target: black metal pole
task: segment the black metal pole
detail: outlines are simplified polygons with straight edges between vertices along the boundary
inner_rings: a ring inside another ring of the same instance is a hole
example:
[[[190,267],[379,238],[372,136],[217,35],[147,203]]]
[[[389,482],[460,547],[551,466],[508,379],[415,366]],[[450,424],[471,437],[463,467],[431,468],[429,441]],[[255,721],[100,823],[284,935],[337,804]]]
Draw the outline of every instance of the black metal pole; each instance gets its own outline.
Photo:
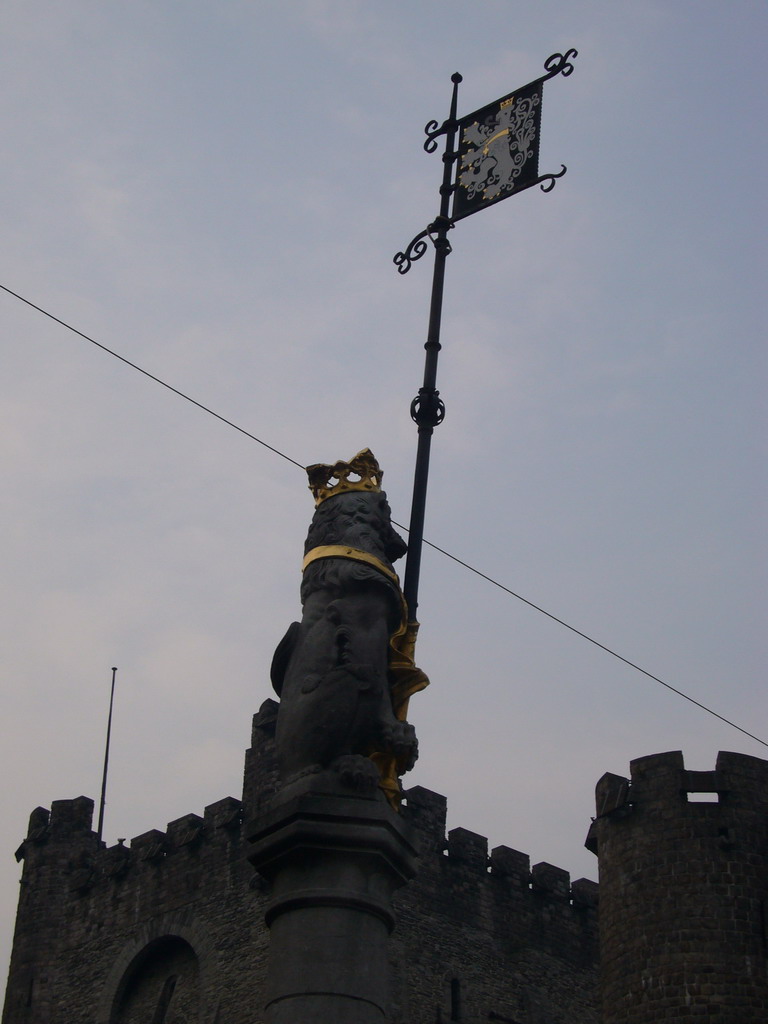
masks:
[[[423,384],[411,405],[411,415],[418,427],[418,439],[404,586],[404,593],[410,622],[416,622],[420,570],[431,443],[434,427],[440,424],[444,418],[445,408],[436,386],[438,354],[441,348],[440,335],[445,267],[445,262],[452,249],[446,235],[452,224],[448,216],[453,188],[453,167],[456,157],[454,150],[458,92],[458,86],[463,78],[458,72],[452,76],[453,90],[449,119],[445,124],[446,134],[440,214],[428,230],[435,249],[435,254]]]
[[[435,257],[423,386],[411,405],[411,415],[418,427],[418,441],[404,586],[409,622],[417,624],[416,616],[432,430],[444,419],[445,409],[436,386],[445,266],[445,260],[452,250],[446,234],[454,225],[449,214],[451,199],[459,183],[452,172],[461,154],[454,148],[459,125],[457,118],[458,86],[463,77],[456,72],[451,79],[454,85],[449,118],[440,126],[435,119],[426,125],[425,151],[435,153],[439,136],[446,135],[440,213],[436,220],[414,237],[404,251],[398,252],[393,260],[400,274],[406,274],[413,263],[426,255],[428,236],[435,248]],[[518,104],[526,126],[520,137],[506,125],[491,137],[480,135],[485,141],[478,145],[468,140],[464,155],[470,168],[479,153],[487,157],[489,143],[506,136],[510,156],[514,156],[514,166],[502,182],[496,170],[484,170],[485,180],[479,183],[470,173],[472,187],[461,207],[453,206],[453,217],[460,219],[510,195],[537,184],[548,193],[566,170],[542,176],[538,173],[539,126],[534,112],[540,108],[542,83],[557,75],[569,76],[573,70],[572,58],[578,55],[574,48],[563,54],[552,54],[544,64],[547,74],[525,87]],[[464,125],[473,116],[483,116],[485,128],[492,132],[499,126],[502,109],[517,102],[517,95],[511,94],[461,120]],[[486,185],[494,185],[488,196],[484,190]],[[493,158],[490,163],[495,169],[499,163]],[[527,173],[520,177],[523,167]]]
[[[117,668],[113,666],[112,671],[111,693],[109,707],[108,722],[106,740],[102,784],[99,815],[97,836],[99,843],[102,841],[106,789],[108,765],[110,745],[111,729],[115,684],[115,680]]]

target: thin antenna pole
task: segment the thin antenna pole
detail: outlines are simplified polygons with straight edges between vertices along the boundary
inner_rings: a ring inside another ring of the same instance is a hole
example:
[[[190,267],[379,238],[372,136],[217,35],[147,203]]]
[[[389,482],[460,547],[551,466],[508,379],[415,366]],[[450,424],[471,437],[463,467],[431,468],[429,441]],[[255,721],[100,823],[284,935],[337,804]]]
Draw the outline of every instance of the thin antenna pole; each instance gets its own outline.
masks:
[[[410,622],[416,623],[417,605],[431,443],[434,427],[440,424],[444,418],[445,408],[436,386],[437,362],[440,349],[440,335],[445,267],[445,262],[452,249],[446,234],[452,226],[449,216],[450,200],[453,191],[452,178],[456,155],[454,151],[458,90],[462,77],[458,72],[452,76],[453,88],[450,116],[445,125],[446,135],[440,214],[427,230],[435,248],[435,256],[431,296],[423,385],[411,405],[411,416],[418,426],[418,443],[415,470],[407,555],[403,590]]]
[[[99,815],[97,837],[99,843],[101,842],[103,833],[103,826],[106,797],[106,790],[110,743],[113,706],[115,687],[115,680],[117,668],[113,666],[112,671],[111,693],[110,698],[106,740],[102,784]]]

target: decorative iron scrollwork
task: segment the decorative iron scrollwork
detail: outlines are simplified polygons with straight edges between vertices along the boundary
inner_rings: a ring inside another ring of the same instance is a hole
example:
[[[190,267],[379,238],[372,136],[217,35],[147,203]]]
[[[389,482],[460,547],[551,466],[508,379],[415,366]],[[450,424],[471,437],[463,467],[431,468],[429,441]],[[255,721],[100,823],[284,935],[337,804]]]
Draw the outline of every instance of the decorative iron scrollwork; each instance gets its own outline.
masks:
[[[412,240],[404,252],[398,252],[393,259],[399,273],[404,274],[409,271],[412,263],[422,258],[428,247],[425,237],[429,237],[435,247],[440,248],[446,257],[453,249],[444,234],[455,225],[447,218],[439,216]]]
[[[568,77],[574,69],[571,60],[578,56],[578,52],[575,48],[571,48],[563,55],[559,53],[552,54],[544,63],[544,68],[548,73],[544,80],[555,76],[561,73],[564,77]]]
[[[556,179],[561,178],[566,173],[567,169],[566,165],[561,165],[561,171],[540,177],[536,183],[540,184],[541,191],[547,193],[553,190],[556,183]]]
[[[424,129],[427,138],[423,146],[424,150],[428,153],[434,153],[437,148],[437,138],[441,135],[455,131],[457,126],[456,115],[456,101],[458,85],[463,81],[462,75],[456,71],[451,77],[454,89],[452,109],[449,118],[440,125],[435,119],[428,122]],[[451,161],[459,154],[451,154]]]
[[[436,151],[438,145],[437,138],[446,132],[446,124],[440,125],[436,120],[432,120],[424,127],[424,132],[427,138],[423,146],[424,150],[428,153],[432,153]]]
[[[422,258],[427,250],[428,245],[425,239],[429,235],[431,226],[430,225],[411,240],[405,251],[400,251],[394,256],[393,261],[397,268],[399,274],[405,274],[410,270],[412,263]]]

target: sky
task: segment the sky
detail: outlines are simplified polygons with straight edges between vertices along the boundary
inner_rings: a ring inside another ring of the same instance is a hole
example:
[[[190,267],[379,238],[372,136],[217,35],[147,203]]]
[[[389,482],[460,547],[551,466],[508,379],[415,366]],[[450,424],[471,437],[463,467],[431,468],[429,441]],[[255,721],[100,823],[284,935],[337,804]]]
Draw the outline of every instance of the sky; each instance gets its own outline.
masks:
[[[441,158],[423,153],[423,125],[447,117],[453,72],[462,72],[458,113],[468,113],[542,75],[547,56],[576,47],[573,75],[545,85],[540,172],[568,170],[549,195],[535,187],[457,224],[447,266],[438,385],[448,413],[433,437],[426,538],[766,741],[766,382],[764,50],[768,12],[762,0],[540,0],[410,0],[224,0],[6,1],[0,12],[1,283],[305,465],[375,451],[396,521],[407,525],[417,436],[408,408],[422,381],[432,257],[399,276],[391,258],[438,214]],[[240,791],[251,717],[268,696],[271,653],[299,611],[300,557],[314,506],[300,469],[11,296],[0,291],[3,628],[0,962],[8,961],[20,870],[13,857],[34,807],[85,793],[98,802],[112,666],[118,667],[104,836],[111,846]],[[596,859],[583,847],[601,774],[627,774],[631,758],[680,748],[690,769],[711,770],[719,749],[766,757],[766,748],[429,547],[422,560],[418,661],[433,683],[410,702],[421,758],[405,781],[448,796],[448,828],[462,826],[582,877],[598,878]]]

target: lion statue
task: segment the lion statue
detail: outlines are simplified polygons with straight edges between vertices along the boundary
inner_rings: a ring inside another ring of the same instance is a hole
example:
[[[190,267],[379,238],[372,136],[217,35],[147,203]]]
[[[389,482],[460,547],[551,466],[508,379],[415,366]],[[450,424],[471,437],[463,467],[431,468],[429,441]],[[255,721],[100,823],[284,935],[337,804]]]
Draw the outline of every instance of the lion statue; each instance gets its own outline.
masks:
[[[372,453],[367,448],[348,463],[309,466],[307,472],[317,506],[306,540],[301,590],[302,620],[290,625],[274,656],[270,673],[274,688],[281,699],[276,730],[278,765],[283,784],[314,771],[335,770],[346,785],[369,791],[380,785],[394,806],[399,792],[398,775],[412,768],[419,752],[414,728],[404,720],[409,696],[429,683],[425,675],[413,665],[414,624],[408,624],[404,598],[392,563],[406,553],[406,541],[392,528],[390,508],[380,486],[382,473]]]

